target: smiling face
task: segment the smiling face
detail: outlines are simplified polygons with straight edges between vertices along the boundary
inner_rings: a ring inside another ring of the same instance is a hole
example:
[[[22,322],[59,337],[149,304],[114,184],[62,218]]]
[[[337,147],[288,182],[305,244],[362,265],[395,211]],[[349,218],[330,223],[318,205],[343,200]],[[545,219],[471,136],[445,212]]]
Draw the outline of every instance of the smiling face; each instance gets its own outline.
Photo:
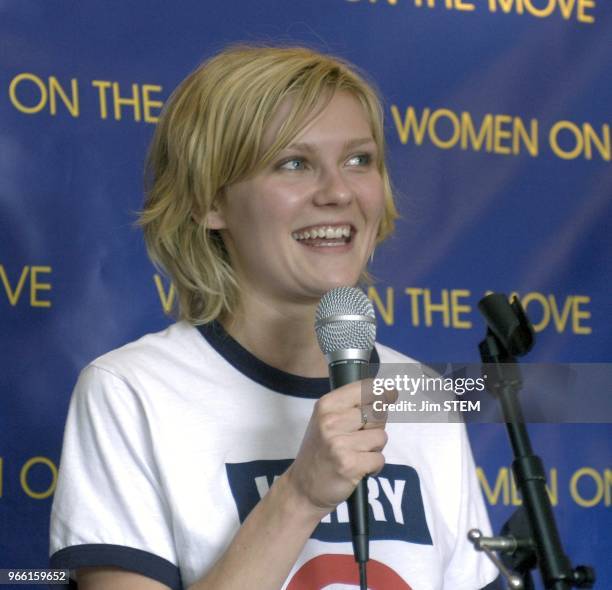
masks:
[[[377,146],[373,138],[369,121],[359,101],[349,93],[342,91],[335,94],[327,105],[268,166],[250,178],[227,187],[217,209],[208,213],[208,228],[220,230],[239,282],[242,302],[249,297],[264,298],[272,302],[314,303],[328,290],[337,286],[356,284],[374,247],[384,207],[384,190],[381,175],[377,167]],[[285,101],[274,117],[264,136],[264,150],[271,145],[292,104]]]

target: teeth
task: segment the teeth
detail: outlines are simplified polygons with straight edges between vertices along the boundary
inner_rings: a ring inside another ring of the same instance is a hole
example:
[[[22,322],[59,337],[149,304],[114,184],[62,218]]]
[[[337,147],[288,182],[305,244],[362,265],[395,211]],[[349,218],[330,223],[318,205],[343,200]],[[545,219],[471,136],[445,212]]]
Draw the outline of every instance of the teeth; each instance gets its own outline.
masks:
[[[351,234],[351,227],[347,225],[345,226],[341,226],[331,227],[331,226],[315,228],[302,232],[293,232],[292,236],[296,241],[311,239],[334,239],[349,238]]]

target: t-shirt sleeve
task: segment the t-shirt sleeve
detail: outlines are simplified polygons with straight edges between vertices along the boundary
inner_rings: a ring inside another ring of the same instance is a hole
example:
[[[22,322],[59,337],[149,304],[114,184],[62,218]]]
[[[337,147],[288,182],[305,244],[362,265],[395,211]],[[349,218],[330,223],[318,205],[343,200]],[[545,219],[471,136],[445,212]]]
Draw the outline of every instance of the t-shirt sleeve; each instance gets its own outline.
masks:
[[[155,434],[151,430],[144,404],[132,387],[124,380],[108,370],[91,365],[81,373],[71,399],[65,430],[58,480],[51,513],[50,550],[52,567],[74,570],[81,567],[114,566],[142,574],[161,582],[174,589],[182,588],[173,539],[171,517],[156,465],[153,442]]]
[[[498,576],[498,570],[484,553],[476,550],[472,544],[467,538],[467,534],[470,529],[479,528],[485,536],[491,536],[491,528],[481,489],[479,485],[472,453],[466,429],[461,427],[461,492],[459,498],[460,503],[456,528],[457,534],[456,545],[445,573],[444,582],[444,590],[480,590],[488,587],[497,588],[496,584],[489,586]]]

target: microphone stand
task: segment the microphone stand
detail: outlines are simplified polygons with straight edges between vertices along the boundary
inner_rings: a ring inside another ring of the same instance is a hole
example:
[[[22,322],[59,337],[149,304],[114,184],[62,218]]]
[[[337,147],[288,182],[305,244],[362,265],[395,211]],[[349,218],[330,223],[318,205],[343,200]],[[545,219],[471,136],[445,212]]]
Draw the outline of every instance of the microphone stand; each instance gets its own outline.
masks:
[[[487,374],[487,389],[499,399],[515,459],[512,465],[514,476],[524,504],[505,525],[503,537],[484,538],[478,530],[469,531],[468,537],[476,549],[485,551],[507,579],[511,588],[518,590],[530,590],[534,587],[530,570],[539,567],[546,590],[569,590],[573,588],[592,588],[595,581],[595,570],[587,565],[573,568],[563,549],[546,487],[545,472],[542,461],[533,451],[517,395],[522,387],[522,376],[515,357],[525,355],[534,345],[534,331],[517,297],[510,304],[505,295],[493,293],[482,299],[478,305],[487,322],[486,336],[478,346],[483,364],[483,374]],[[510,555],[504,559],[506,564],[518,571],[518,575],[510,571],[494,557],[492,551]]]

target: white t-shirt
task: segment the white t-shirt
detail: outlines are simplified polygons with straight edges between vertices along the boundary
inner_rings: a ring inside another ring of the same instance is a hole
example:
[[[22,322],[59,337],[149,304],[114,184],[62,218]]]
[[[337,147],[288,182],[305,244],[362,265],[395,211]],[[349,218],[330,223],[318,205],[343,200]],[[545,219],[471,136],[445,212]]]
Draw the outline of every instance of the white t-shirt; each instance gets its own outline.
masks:
[[[50,538],[51,566],[72,569],[91,566],[116,566],[151,577],[175,589],[186,588],[201,577],[219,559],[248,514],[279,474],[283,473],[297,453],[316,399],[329,390],[328,380],[297,377],[268,366],[245,350],[215,323],[198,328],[181,321],[158,333],[149,335],[99,358],[83,370],[73,393],[66,426],[58,483],[52,508]],[[497,578],[494,566],[465,539],[468,529],[477,527],[490,535],[490,528],[463,424],[389,424],[385,469],[368,480],[370,511],[370,557],[368,577],[370,588],[390,590],[478,590]],[[316,527],[283,586],[284,590],[327,589],[358,589],[358,569],[353,557],[346,503],[342,503]],[[374,354],[384,363],[412,362],[408,358],[378,343]]]

